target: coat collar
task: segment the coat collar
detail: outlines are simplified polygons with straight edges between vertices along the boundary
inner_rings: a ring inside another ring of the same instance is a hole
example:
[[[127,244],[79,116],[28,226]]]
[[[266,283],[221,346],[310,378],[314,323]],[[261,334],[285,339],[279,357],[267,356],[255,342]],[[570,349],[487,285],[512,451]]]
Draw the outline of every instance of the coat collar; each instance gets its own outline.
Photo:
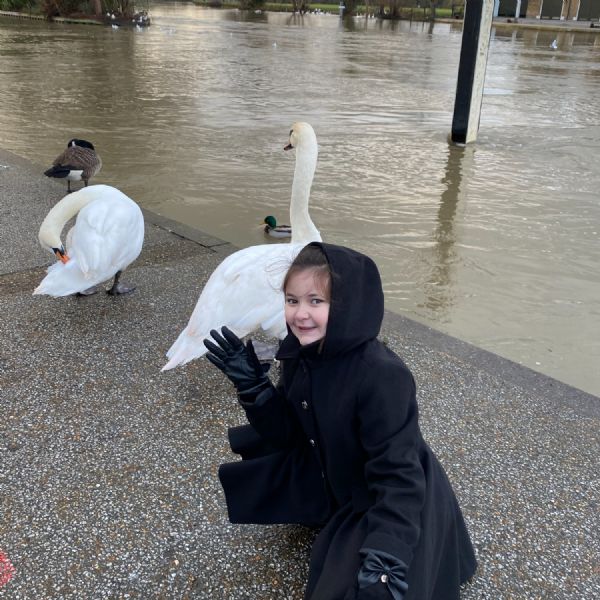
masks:
[[[308,345],[302,346],[294,334],[290,332],[288,327],[288,334],[281,344],[275,358],[278,360],[295,359],[301,358],[308,359],[317,359],[321,356],[322,340],[319,340]]]

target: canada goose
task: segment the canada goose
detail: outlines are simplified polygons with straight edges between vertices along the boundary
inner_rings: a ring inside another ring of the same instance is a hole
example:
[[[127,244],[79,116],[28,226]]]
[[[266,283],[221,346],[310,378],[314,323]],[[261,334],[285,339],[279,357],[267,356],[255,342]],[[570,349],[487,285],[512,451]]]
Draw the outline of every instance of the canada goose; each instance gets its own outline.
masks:
[[[90,179],[98,173],[103,165],[100,157],[95,151],[93,144],[85,140],[75,139],[70,140],[65,151],[54,160],[52,167],[44,172],[45,176],[56,178],[66,178],[68,183],[68,194],[72,191],[70,187],[70,182],[83,180],[86,187]]]
[[[290,220],[292,228],[291,244],[267,244],[248,247],[228,256],[213,272],[203,289],[188,323],[167,353],[169,360],[162,370],[168,370],[202,356],[207,350],[202,340],[209,336],[210,329],[220,329],[224,324],[240,338],[260,328],[270,335],[282,339],[287,333],[284,315],[284,297],[281,289],[286,271],[299,251],[311,241],[321,241],[320,234],[309,216],[308,207],[310,191],[317,163],[318,149],[317,141],[313,128],[307,123],[295,123],[290,132],[289,141],[284,150],[296,148],[296,161],[290,207]]]

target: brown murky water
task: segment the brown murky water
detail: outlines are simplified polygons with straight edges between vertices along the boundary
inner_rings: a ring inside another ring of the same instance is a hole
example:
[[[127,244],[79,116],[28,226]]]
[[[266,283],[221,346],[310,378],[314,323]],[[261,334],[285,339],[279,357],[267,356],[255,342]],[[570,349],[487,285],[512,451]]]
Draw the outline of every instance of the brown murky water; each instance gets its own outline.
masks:
[[[95,181],[116,185],[146,207],[243,246],[266,241],[256,225],[269,213],[287,222],[294,157],[282,151],[289,127],[297,119],[312,123],[320,141],[320,159],[311,199],[311,213],[326,241],[350,245],[373,256],[382,270],[388,308],[600,396],[600,101],[600,36],[584,33],[497,30],[493,33],[478,143],[465,149],[448,146],[447,137],[451,124],[461,37],[460,27],[451,24],[389,23],[360,20],[345,25],[335,16],[248,15],[175,4],[150,6],[155,24],[145,32],[0,19],[0,146],[47,166],[72,136],[92,140],[104,160],[104,169]]]

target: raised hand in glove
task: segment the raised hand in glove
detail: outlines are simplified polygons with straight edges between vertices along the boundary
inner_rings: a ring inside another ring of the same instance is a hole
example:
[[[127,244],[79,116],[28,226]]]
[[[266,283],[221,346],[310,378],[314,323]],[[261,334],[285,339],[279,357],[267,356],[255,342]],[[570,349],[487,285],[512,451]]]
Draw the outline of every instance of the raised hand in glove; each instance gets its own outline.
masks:
[[[202,340],[209,351],[206,358],[220,369],[232,382],[240,394],[258,393],[272,384],[271,383],[257,357],[250,339],[245,346],[234,333],[225,326],[221,328],[222,336],[215,330],[211,330],[210,334],[217,344],[208,339]]]

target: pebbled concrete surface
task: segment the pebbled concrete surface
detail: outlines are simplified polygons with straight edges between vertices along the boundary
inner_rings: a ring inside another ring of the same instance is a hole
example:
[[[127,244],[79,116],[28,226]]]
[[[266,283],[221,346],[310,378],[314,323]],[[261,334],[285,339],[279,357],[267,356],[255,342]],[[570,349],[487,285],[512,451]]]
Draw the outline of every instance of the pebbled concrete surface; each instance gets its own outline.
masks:
[[[132,295],[116,298],[101,294],[85,298],[32,297],[31,293],[53,259],[37,242],[37,229],[50,207],[63,196],[64,187],[41,176],[42,169],[0,150],[0,228],[4,251],[0,257],[0,546],[15,566],[15,576],[0,588],[1,599],[190,599],[265,600],[302,598],[313,532],[297,526],[239,526],[229,524],[216,473],[219,463],[233,459],[226,444],[226,427],[244,422],[230,385],[206,360],[198,360],[163,374],[164,354],[187,321],[205,280],[226,254],[236,249],[220,240],[146,213],[146,239],[142,255],[128,270],[126,279],[139,286]],[[534,599],[592,600],[600,597],[600,442],[600,399],[589,395],[397,315],[388,312],[381,337],[406,360],[418,380],[422,430],[452,479],[474,541],[481,568],[462,593],[463,600]]]

